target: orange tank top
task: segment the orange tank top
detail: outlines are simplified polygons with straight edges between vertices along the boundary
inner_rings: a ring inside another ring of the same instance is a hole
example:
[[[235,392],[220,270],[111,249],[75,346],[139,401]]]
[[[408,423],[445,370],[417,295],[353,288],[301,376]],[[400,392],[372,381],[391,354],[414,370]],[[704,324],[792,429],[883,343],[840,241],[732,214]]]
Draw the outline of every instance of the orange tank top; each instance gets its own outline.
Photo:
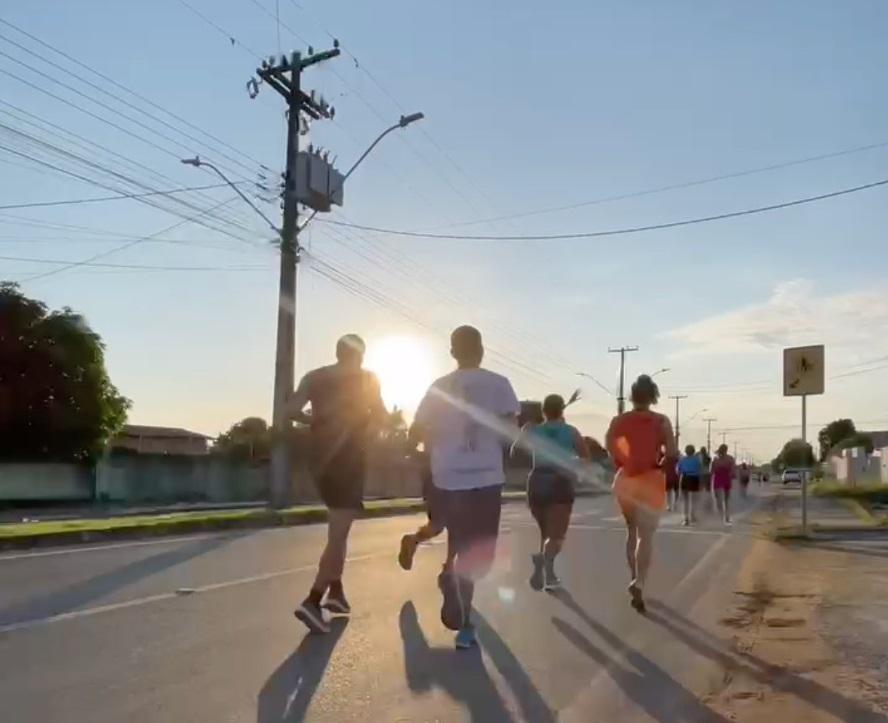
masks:
[[[613,421],[611,429],[611,451],[617,468],[623,470],[624,474],[632,476],[639,475],[659,467],[665,441],[663,420],[660,414],[648,411],[630,411],[619,416]]]

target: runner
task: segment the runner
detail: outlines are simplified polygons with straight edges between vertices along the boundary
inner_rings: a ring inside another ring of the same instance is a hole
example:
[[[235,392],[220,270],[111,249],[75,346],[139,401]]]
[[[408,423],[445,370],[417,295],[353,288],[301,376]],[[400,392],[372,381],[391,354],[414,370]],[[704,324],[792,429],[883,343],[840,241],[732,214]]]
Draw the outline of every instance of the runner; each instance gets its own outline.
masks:
[[[748,464],[745,462],[739,466],[739,480],[741,487],[741,493],[744,500],[748,495],[748,488],[750,483],[751,473]]]
[[[339,339],[336,348],[337,363],[314,370],[305,375],[289,401],[290,415],[295,421],[310,425],[312,448],[312,470],[320,497],[328,509],[328,537],[326,546],[320,558],[317,575],[308,595],[293,614],[314,633],[327,633],[330,629],[321,608],[337,614],[349,614],[351,609],[344,592],[342,581],[349,532],[353,521],[363,507],[366,444],[372,430],[385,416],[378,379],[370,372],[362,369],[365,346],[363,340],[353,333]],[[311,407],[311,413],[304,412],[309,403]]]
[[[440,509],[440,503],[436,503],[436,496],[432,480],[431,464],[429,452],[423,451],[419,456],[421,466],[422,490],[427,512],[427,522],[419,527],[414,533],[404,535],[401,540],[399,556],[399,563],[403,570],[411,570],[416,550],[419,545],[438,536],[445,528]],[[415,448],[422,440],[418,439],[418,429],[413,424],[408,435],[408,443]],[[450,548],[448,544],[448,552],[442,572],[448,570],[452,562]]]
[[[701,464],[700,459],[695,453],[694,445],[686,445],[685,454],[678,463],[678,469],[680,476],[680,484],[683,507],[683,525],[688,526],[696,521],[696,500],[700,487]]]
[[[438,576],[443,598],[441,620],[446,627],[457,632],[455,643],[457,648],[470,648],[477,644],[471,614],[475,583],[492,567],[498,534],[504,481],[503,448],[514,440],[520,405],[509,381],[504,377],[481,368],[484,351],[480,332],[472,326],[461,326],[451,334],[451,353],[459,368],[432,384],[418,408],[415,419],[416,433],[430,445],[435,504],[439,506],[447,532],[453,560],[452,568]]]
[[[698,454],[701,466],[700,481],[701,489],[704,493],[703,500],[703,505],[707,512],[715,512],[715,497],[712,489],[710,468],[712,460],[706,447],[701,447]]]
[[[678,508],[680,473],[678,467],[678,460],[664,458],[663,465],[666,478],[667,502],[667,510],[671,512]]]
[[[718,449],[716,458],[711,463],[712,486],[718,509],[726,525],[732,525],[730,516],[729,503],[732,481],[735,471],[735,462],[733,457],[728,454],[728,448],[726,444],[721,444]]]
[[[648,375],[641,375],[631,387],[633,410],[614,418],[607,433],[607,447],[617,468],[613,486],[616,498],[627,525],[627,543],[626,550],[631,579],[629,590],[632,607],[641,613],[645,612],[643,590],[651,561],[653,547],[652,543],[661,512],[665,506],[666,488],[664,472],[658,465],[663,458],[674,459],[677,455],[674,432],[667,416],[649,410],[659,400],[659,388]]]
[[[528,504],[540,531],[540,551],[532,556],[533,568],[530,584],[534,590],[555,590],[561,585],[554,568],[554,562],[564,543],[575,497],[575,460],[579,458],[585,460],[591,459],[588,447],[579,431],[564,421],[565,400],[559,395],[555,394],[546,397],[543,403],[544,422],[540,424],[527,423],[522,429],[522,433],[513,446],[513,455],[520,447],[532,453],[533,465],[528,480]]]

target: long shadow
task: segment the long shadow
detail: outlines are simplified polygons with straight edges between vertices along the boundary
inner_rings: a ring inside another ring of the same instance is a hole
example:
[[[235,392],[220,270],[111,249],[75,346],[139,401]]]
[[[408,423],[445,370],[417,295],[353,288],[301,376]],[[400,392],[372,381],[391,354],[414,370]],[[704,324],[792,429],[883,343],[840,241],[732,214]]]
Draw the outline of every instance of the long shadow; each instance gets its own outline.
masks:
[[[458,651],[452,648],[431,648],[420,627],[415,607],[412,602],[406,602],[402,607],[399,617],[399,625],[404,651],[406,681],[411,691],[418,694],[427,693],[437,687],[446,692],[452,699],[461,703],[466,707],[473,722],[508,721],[512,719],[492,681],[478,650]]]
[[[662,603],[651,601],[648,616],[650,620],[666,629],[690,648],[728,668],[744,673],[760,683],[795,696],[847,723],[888,723],[888,717],[873,711],[860,703],[814,681],[796,674],[782,666],[772,664],[747,652],[727,652],[727,643],[716,636]]]
[[[276,669],[263,686],[258,696],[257,707],[257,723],[295,723],[305,720],[307,710],[323,678],[333,652],[348,624],[348,618],[336,617],[331,620],[331,632],[324,635],[306,635],[299,647]]]
[[[620,655],[615,657],[601,650],[573,625],[559,618],[553,618],[553,624],[567,639],[604,669],[625,694],[656,721],[691,721],[695,723],[731,723],[728,719],[707,707],[692,693],[652,661],[629,646],[602,624],[593,618],[579,605],[568,591],[560,590],[553,595],[587,624]],[[634,670],[623,665],[619,656],[624,656],[625,660]]]
[[[509,685],[517,700],[525,720],[537,723],[556,723],[557,717],[540,694],[522,665],[501,637],[481,614],[476,611],[473,613],[479,638],[483,649],[489,656]]]
[[[175,566],[225,545],[244,534],[215,536],[198,540],[152,556],[134,561],[69,586],[32,597],[0,610],[0,625],[26,622],[72,611],[141,579]]]
[[[888,548],[875,548],[871,549],[858,547],[854,547],[855,541],[850,541],[844,544],[839,544],[832,542],[823,542],[813,541],[798,545],[800,547],[808,547],[832,551],[840,552],[853,555],[860,555],[884,558],[888,558]]]

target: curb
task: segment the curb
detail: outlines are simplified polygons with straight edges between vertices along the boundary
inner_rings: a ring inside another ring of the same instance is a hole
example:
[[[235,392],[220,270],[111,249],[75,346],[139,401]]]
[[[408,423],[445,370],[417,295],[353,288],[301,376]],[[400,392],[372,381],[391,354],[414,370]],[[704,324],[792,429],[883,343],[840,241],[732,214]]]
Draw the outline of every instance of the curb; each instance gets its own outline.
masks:
[[[0,551],[84,544],[115,540],[128,540],[235,530],[248,530],[316,524],[327,521],[327,509],[321,505],[280,510],[254,509],[242,511],[228,511],[200,517],[174,517],[175,513],[160,515],[143,523],[106,528],[64,530],[4,537],[0,534]],[[411,514],[426,511],[426,503],[420,498],[380,502],[373,500],[367,501],[359,519],[369,519]],[[503,503],[508,504],[526,500],[525,491],[508,490],[503,493]],[[597,496],[601,492],[577,491],[577,497]],[[97,521],[107,523],[107,519]]]

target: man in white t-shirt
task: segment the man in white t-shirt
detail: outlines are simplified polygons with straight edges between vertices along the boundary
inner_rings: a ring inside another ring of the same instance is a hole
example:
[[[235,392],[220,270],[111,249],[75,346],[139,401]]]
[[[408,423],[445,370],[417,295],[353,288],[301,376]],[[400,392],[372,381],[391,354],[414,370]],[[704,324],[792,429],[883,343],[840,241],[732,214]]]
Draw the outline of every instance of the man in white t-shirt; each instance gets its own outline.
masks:
[[[484,353],[480,331],[470,326],[460,326],[451,334],[451,353],[458,366],[456,370],[433,383],[418,407],[411,436],[424,442],[431,455],[432,481],[436,492],[434,502],[447,529],[453,566],[441,574],[438,581],[444,598],[441,613],[442,624],[457,632],[456,646],[467,649],[477,644],[470,616],[475,582],[489,571],[495,554],[505,476],[503,465],[504,450],[515,438],[520,405],[511,384],[505,377],[480,368]]]

